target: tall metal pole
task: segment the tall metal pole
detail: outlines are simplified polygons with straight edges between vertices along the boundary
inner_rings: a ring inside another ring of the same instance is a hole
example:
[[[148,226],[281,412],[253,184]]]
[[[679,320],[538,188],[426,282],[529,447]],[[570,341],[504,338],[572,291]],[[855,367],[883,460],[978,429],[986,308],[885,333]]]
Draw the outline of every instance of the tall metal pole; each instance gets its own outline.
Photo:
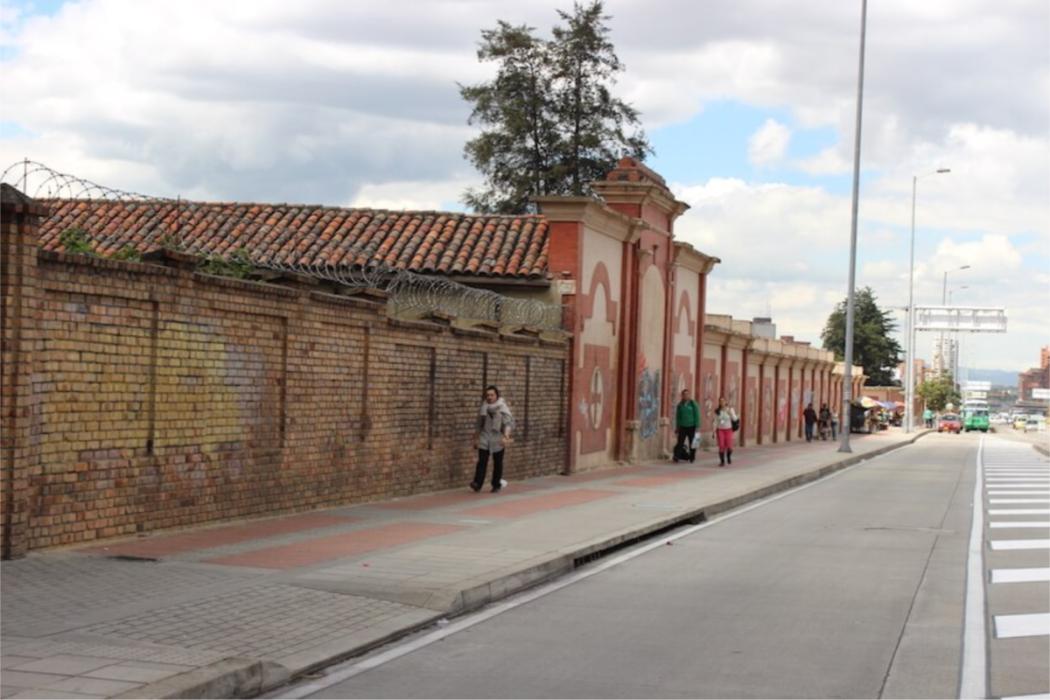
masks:
[[[852,451],[849,443],[851,418],[850,409],[852,397],[852,372],[854,329],[854,301],[859,193],[859,180],[861,141],[862,110],[867,0],[862,0],[862,9],[855,129],[851,222],[850,256],[848,282],[843,395],[843,419],[839,452],[848,453]]]
[[[905,397],[905,433],[911,433],[914,419],[913,412],[913,405],[914,339],[913,334],[914,324],[914,299],[913,292],[915,237],[915,219],[917,176],[913,176],[913,183],[911,217],[910,255],[907,335]]]

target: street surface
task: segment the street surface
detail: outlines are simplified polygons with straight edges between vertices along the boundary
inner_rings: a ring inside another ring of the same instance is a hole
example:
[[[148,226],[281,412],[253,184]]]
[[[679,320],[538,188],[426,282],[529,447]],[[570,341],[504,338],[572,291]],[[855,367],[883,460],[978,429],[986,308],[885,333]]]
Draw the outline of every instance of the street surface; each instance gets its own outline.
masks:
[[[676,540],[666,536],[645,553],[589,576],[581,569],[578,582],[520,596],[533,599],[468,616],[358,660],[326,670],[327,677],[276,691],[272,697],[949,697],[972,691],[988,697],[1045,696],[1050,690],[1050,535],[1048,461],[1028,446],[999,439],[974,435],[930,435],[915,443],[795,491],[717,519]]]

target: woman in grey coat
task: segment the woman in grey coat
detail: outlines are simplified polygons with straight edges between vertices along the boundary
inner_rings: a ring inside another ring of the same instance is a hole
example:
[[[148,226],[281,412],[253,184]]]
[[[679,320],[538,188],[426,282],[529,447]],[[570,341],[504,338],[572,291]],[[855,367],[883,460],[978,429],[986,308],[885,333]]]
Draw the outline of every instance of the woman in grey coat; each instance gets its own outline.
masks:
[[[494,494],[500,491],[503,484],[502,477],[505,446],[513,441],[511,437],[514,420],[509,408],[500,396],[497,386],[488,386],[485,390],[484,399],[477,417],[474,442],[479,454],[474,478],[470,485],[471,489],[477,492],[484,486],[489,455],[492,455],[494,465],[491,490]]]

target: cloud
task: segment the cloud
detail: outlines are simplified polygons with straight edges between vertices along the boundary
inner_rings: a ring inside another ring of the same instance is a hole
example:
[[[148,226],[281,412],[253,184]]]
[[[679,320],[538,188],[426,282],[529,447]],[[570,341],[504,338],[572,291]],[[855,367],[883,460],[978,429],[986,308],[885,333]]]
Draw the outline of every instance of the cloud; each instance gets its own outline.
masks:
[[[782,159],[789,143],[791,134],[790,130],[782,124],[772,119],[767,119],[764,123],[751,137],[748,144],[748,159],[755,166],[765,166],[774,164]]]

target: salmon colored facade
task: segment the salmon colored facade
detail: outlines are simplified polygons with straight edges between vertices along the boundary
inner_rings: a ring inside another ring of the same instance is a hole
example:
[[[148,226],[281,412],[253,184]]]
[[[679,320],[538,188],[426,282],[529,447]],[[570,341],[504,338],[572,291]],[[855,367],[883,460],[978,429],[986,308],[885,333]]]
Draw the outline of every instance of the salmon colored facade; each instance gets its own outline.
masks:
[[[673,224],[688,206],[674,198],[661,177],[634,159],[623,159],[605,180],[591,184],[600,198],[547,197],[537,199],[541,214],[550,223],[549,270],[566,311],[566,329],[573,333],[571,385],[570,440],[567,468],[572,471],[597,467],[612,462],[662,458],[672,441],[674,400],[683,387],[695,390],[700,373],[706,277],[718,260],[673,239]]]

